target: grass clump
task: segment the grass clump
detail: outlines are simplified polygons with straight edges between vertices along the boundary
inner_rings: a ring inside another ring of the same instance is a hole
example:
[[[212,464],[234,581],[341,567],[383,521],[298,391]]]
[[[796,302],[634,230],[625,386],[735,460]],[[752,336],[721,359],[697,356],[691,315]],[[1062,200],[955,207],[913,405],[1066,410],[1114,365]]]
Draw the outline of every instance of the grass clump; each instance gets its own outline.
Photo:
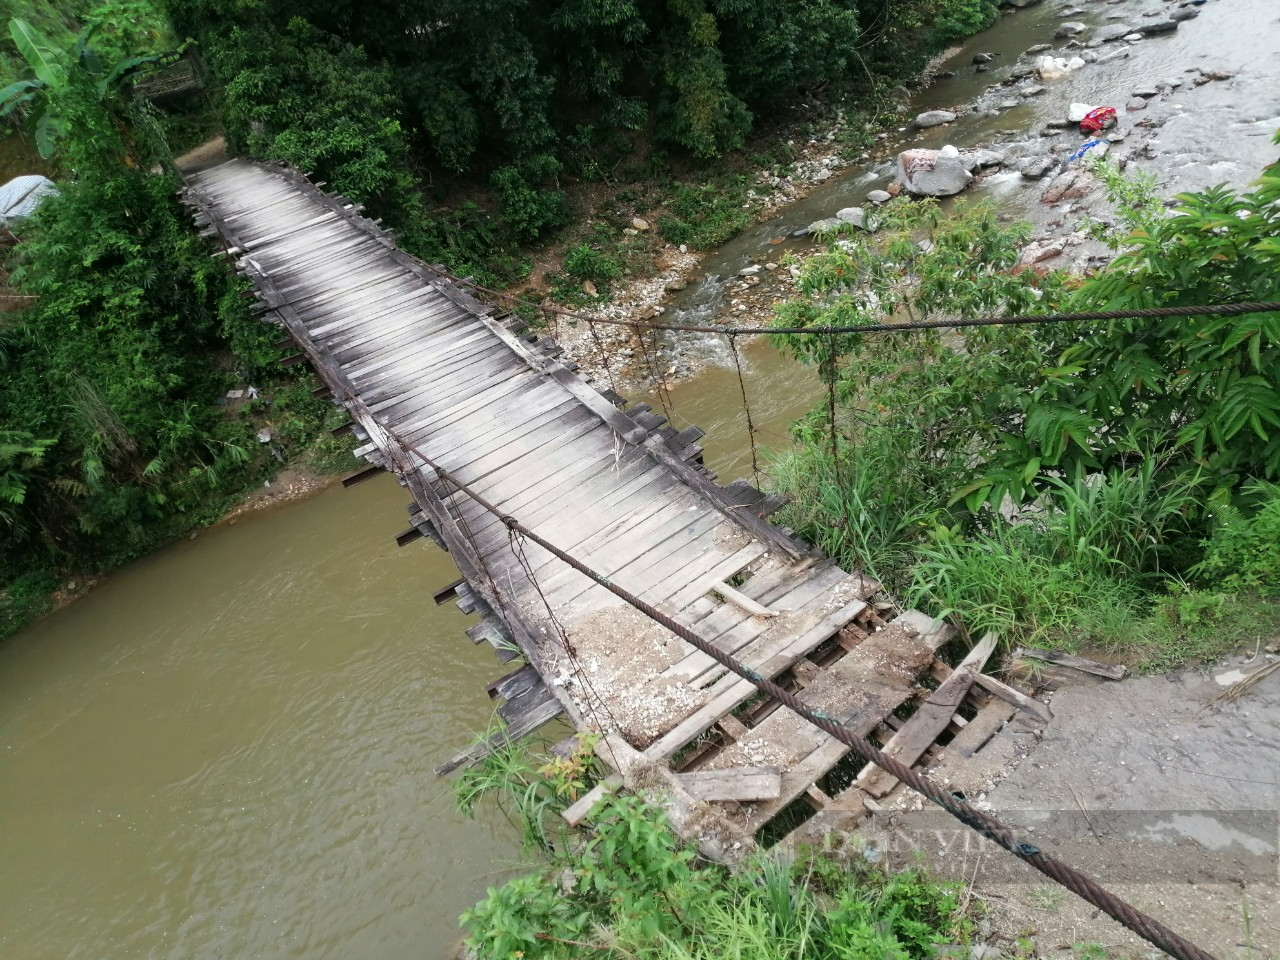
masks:
[[[668,193],[665,213],[658,219],[658,229],[663,240],[676,245],[684,244],[694,249],[707,249],[723,243],[751,225],[753,218],[751,211],[742,207],[749,180],[744,176],[732,176],[700,183],[684,183],[676,185]]]
[[[586,745],[573,755],[538,767],[522,747],[507,747],[458,780],[459,805],[467,813],[481,802],[494,802],[523,824],[522,836],[547,857],[543,869],[489,889],[485,898],[461,917],[468,945],[479,959],[601,957],[691,960],[749,957],[753,960],[832,960],[861,956],[916,960],[932,956],[936,945],[970,940],[974,926],[960,905],[960,885],[939,882],[918,870],[892,874],[862,862],[847,866],[825,856],[802,856],[793,862],[762,855],[734,869],[705,864],[673,834],[663,814],[635,796],[606,796],[594,810],[584,836],[567,830],[558,814],[586,788],[595,767]]]

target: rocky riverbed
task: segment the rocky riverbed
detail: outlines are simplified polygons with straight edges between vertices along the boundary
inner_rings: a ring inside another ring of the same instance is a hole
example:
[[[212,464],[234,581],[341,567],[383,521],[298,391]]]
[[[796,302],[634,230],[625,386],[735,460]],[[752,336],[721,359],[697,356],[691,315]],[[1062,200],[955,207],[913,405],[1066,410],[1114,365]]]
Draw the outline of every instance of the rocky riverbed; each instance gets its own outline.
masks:
[[[1021,257],[1024,264],[1083,271],[1105,264],[1110,251],[1088,237],[1086,223],[1112,217],[1086,159],[1104,155],[1126,170],[1152,173],[1165,196],[1224,182],[1243,188],[1275,154],[1269,138],[1280,124],[1280,23],[1267,0],[1106,0],[1023,2],[999,23],[956,51],[921,81],[929,81],[902,110],[909,119],[850,162],[836,149],[843,121],[796,147],[801,155],[786,178],[761,170],[749,199],[762,222],[719,250],[699,254],[672,247],[663,254],[659,276],[631,284],[597,313],[602,317],[730,326],[755,326],[769,321],[777,305],[793,294],[797,262],[821,249],[814,237],[841,222],[874,227],[874,209],[894,195],[990,197],[1012,218],[1030,220],[1035,229]],[[586,375],[602,379],[606,353],[615,385],[634,392],[656,382],[675,383],[727,355],[706,338],[662,338],[643,347],[626,327],[598,328],[599,338],[560,322],[560,342]],[[1099,107],[1114,108],[1114,121],[1098,132],[1081,131],[1080,120]]]

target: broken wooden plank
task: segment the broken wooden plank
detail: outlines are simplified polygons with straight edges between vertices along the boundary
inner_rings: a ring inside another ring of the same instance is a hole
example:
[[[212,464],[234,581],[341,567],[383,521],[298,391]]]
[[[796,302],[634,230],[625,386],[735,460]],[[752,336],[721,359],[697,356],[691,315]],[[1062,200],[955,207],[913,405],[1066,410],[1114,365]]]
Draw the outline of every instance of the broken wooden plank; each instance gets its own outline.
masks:
[[[995,678],[985,673],[979,673],[975,678],[978,685],[989,692],[1011,704],[1018,707],[1047,724],[1053,719],[1052,711],[1048,705],[1023,693]]]
[[[776,798],[781,793],[781,771],[777,766],[753,766],[749,767],[736,767],[730,770],[706,770],[677,774],[676,778],[694,798],[709,801],[728,801],[749,802]]]
[[[576,827],[584,820],[599,801],[607,794],[615,792],[623,786],[623,778],[621,774],[615,773],[601,781],[562,812],[562,817],[571,826]]]
[[[1015,656],[1043,661],[1115,680],[1123,679],[1127,672],[1125,665],[1107,664],[1059,652],[1028,647],[1019,647],[1015,652]]]
[[[996,648],[998,636],[988,632],[953,671],[950,677],[936,689],[885,746],[883,752],[907,766],[914,764],[948,725],[979,672]],[[872,764],[867,764],[853,783],[871,796],[877,798],[884,796],[898,783],[897,778]]]
[[[559,701],[552,697],[540,703],[537,708],[520,714],[516,722],[484,738],[435,768],[436,776],[444,776],[460,768],[474,763],[493,753],[507,745],[533,733],[539,727],[560,715],[564,710]]]
[[[725,600],[734,604],[753,616],[767,619],[778,616],[777,612],[771,610],[722,581],[716,581],[710,584],[710,590],[722,596]]]

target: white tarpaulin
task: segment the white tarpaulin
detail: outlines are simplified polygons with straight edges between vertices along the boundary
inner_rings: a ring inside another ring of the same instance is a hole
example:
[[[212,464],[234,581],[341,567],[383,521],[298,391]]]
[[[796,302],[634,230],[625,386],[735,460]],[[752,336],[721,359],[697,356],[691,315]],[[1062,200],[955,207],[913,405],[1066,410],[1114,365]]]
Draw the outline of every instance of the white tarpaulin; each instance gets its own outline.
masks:
[[[52,181],[42,175],[24,175],[15,178],[0,187],[0,223],[5,224],[30,215],[45,196],[58,193]]]

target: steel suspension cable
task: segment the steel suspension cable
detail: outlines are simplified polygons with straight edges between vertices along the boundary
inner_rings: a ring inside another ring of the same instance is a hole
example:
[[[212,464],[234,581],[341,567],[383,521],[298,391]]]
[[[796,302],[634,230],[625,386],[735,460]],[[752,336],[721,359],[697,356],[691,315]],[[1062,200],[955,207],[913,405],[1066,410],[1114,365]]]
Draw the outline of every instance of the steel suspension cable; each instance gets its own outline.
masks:
[[[545,313],[578,321],[628,327],[639,330],[718,334],[731,336],[766,334],[827,335],[1011,325],[1026,325],[1135,319],[1158,319],[1174,317],[1229,316],[1266,312],[1280,312],[1280,302],[1268,301],[1189,306],[1182,305],[1102,311],[979,317],[971,319],[934,320],[840,326],[785,327],[739,327],[656,323],[651,321],[590,316],[550,305],[528,301],[510,294],[484,287],[470,280],[454,278],[454,282],[498,299],[535,308]]]
[[[511,533],[525,537],[711,658],[849,748],[863,760],[873,763],[939,806],[966,825],[1074,893],[1177,960],[1217,960],[1211,954],[1182,937],[1078,871],[1019,837],[1012,827],[959,799],[823,713],[812,709],[789,692],[638,597],[537,534],[444,470],[411,444],[407,447],[447,482],[473,499],[477,504],[502,522]]]

